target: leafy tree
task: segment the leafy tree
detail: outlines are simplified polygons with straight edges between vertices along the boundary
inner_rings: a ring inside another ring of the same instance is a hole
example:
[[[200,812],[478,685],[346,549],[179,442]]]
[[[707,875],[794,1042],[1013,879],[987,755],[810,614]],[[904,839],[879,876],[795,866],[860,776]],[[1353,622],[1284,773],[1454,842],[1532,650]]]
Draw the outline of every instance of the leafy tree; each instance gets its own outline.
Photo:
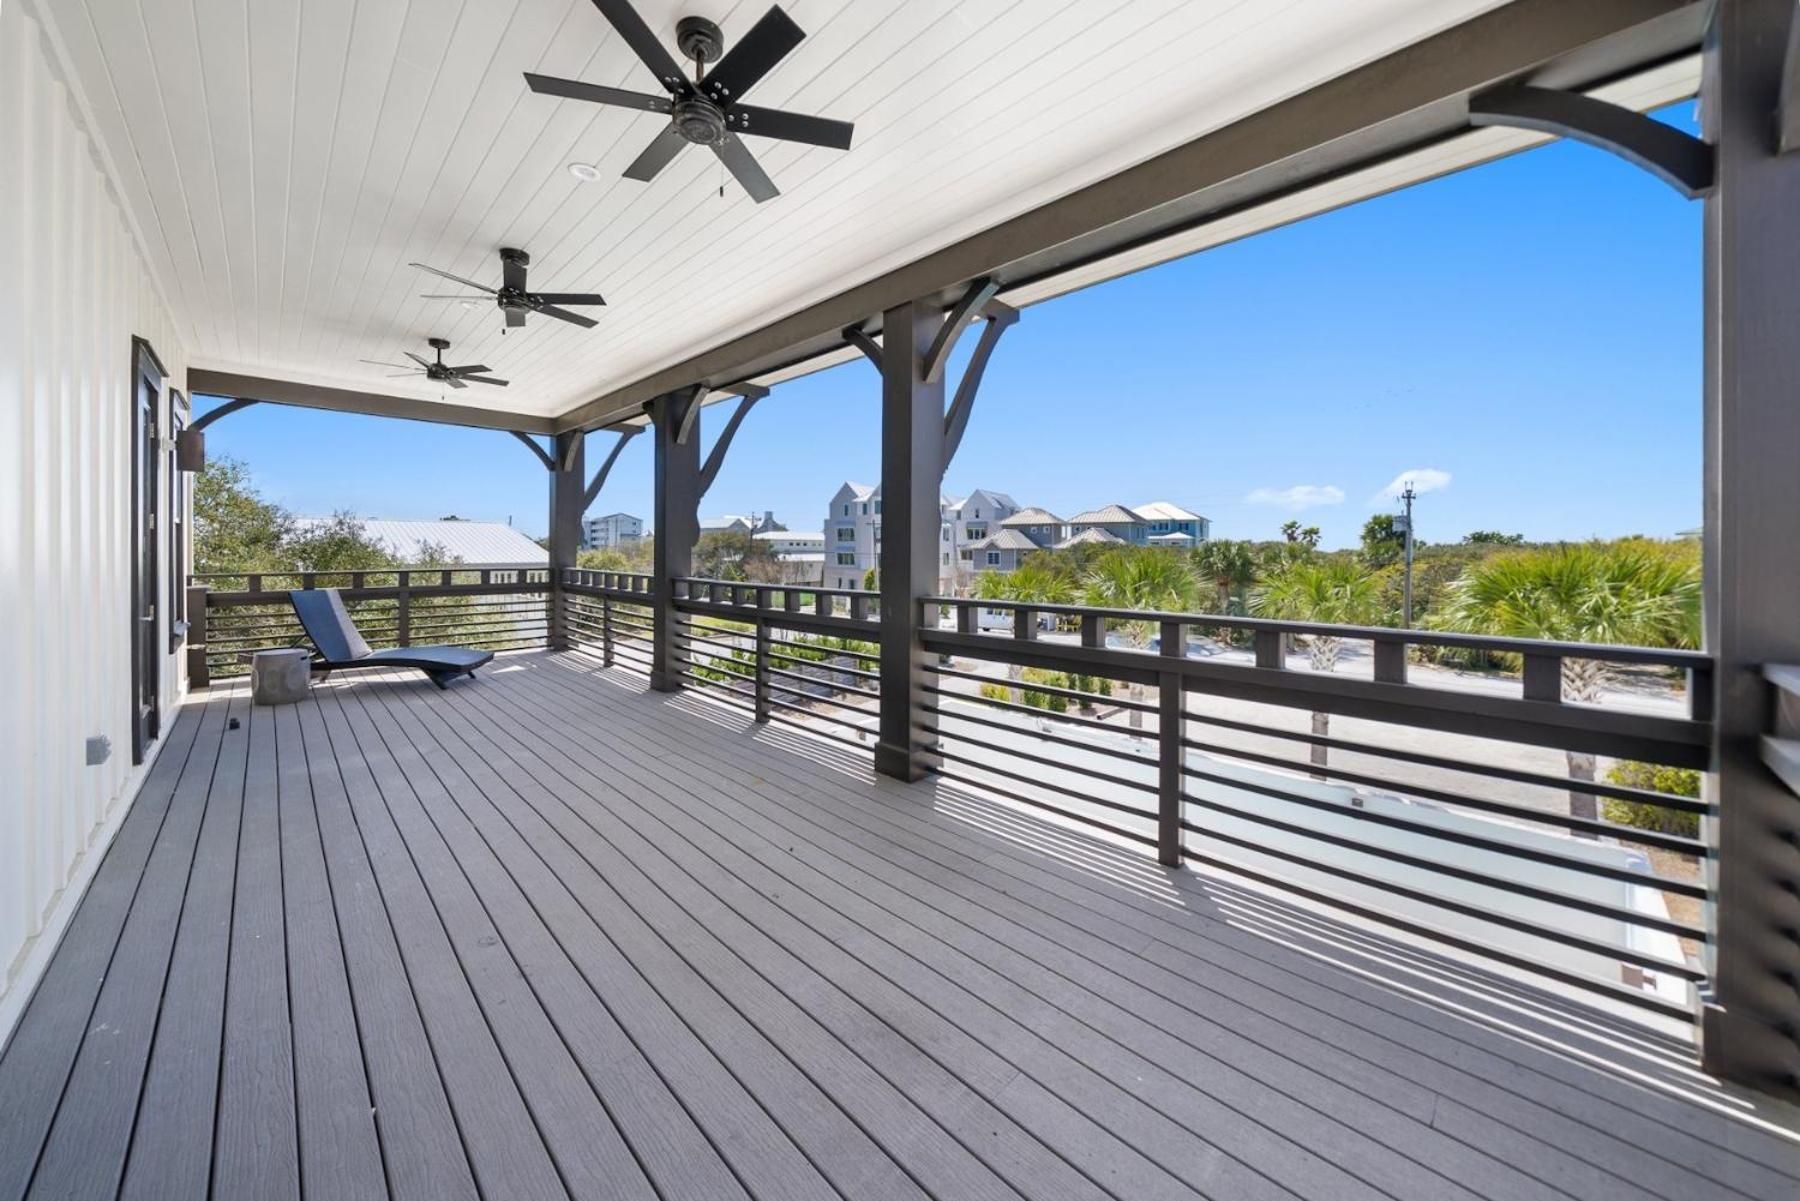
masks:
[[[1392,564],[1403,555],[1405,544],[1405,534],[1398,529],[1395,517],[1391,514],[1375,514],[1365,522],[1361,535],[1362,558],[1372,567],[1382,567]]]
[[[1515,533],[1511,534],[1488,530],[1476,530],[1464,536],[1462,543],[1472,545],[1517,546],[1524,544],[1524,535]]]
[[[1234,600],[1240,612],[1243,591],[1255,582],[1258,563],[1253,545],[1249,541],[1224,539],[1204,542],[1192,551],[1192,568],[1200,580],[1210,582],[1216,590],[1216,612],[1223,614],[1232,613]]]
[[[1499,554],[1479,564],[1453,586],[1436,624],[1445,629],[1509,637],[1575,642],[1691,647],[1699,645],[1701,585],[1698,557],[1691,544],[1630,539],[1617,542],[1563,545]],[[1601,702],[1609,668],[1602,661],[1564,658],[1561,662],[1561,689],[1564,700],[1592,704]],[[1571,778],[1586,781],[1595,779],[1595,755],[1571,751],[1566,754]],[[1596,817],[1596,799],[1587,792],[1570,792],[1570,813],[1576,817]]]
[[[1691,838],[1700,836],[1699,814],[1671,809],[1650,803],[1608,797],[1601,800],[1602,812],[1608,821],[1662,833]],[[1620,761],[1607,774],[1613,784],[1695,799],[1701,796],[1701,774],[1693,769],[1650,764],[1636,761]]]
[[[1103,608],[1155,611],[1178,611],[1192,608],[1197,590],[1196,580],[1183,557],[1143,548],[1114,549],[1099,559],[1081,586],[1084,603]],[[1124,621],[1117,626],[1134,649],[1145,649],[1157,632],[1156,624],[1146,621]],[[1141,703],[1146,693],[1143,684],[1131,684],[1131,698]],[[1133,708],[1129,722],[1134,728],[1142,726],[1141,710]]]
[[[210,459],[196,477],[193,500],[195,525],[194,558],[196,572],[213,573],[279,570],[288,565],[281,548],[293,531],[293,519],[282,507],[263,499],[250,482],[245,463],[228,456]]]
[[[781,581],[779,560],[768,542],[759,542],[749,532],[731,531],[711,531],[700,535],[693,552],[693,568],[697,576],[725,580],[776,583]]]
[[[341,511],[324,521],[293,529],[282,545],[283,558],[295,569],[330,572],[367,570],[394,566],[399,562],[385,547],[366,536],[361,521],[352,514]],[[422,548],[418,561],[422,563],[442,563],[444,553],[441,547]]]
[[[1373,625],[1384,617],[1379,578],[1349,559],[1297,562],[1264,580],[1253,596],[1252,605],[1259,616],[1294,621],[1342,625]],[[1335,671],[1341,647],[1340,637],[1316,633],[1307,636],[1310,665],[1314,671]],[[1329,736],[1329,714],[1315,711],[1310,718],[1313,735]],[[1322,767],[1328,762],[1326,746],[1313,745],[1311,760]]]
[[[1297,520],[1289,520],[1282,525],[1281,530],[1284,540],[1289,543],[1302,545],[1310,549],[1316,549],[1321,537],[1320,527],[1314,526],[1302,527]]]

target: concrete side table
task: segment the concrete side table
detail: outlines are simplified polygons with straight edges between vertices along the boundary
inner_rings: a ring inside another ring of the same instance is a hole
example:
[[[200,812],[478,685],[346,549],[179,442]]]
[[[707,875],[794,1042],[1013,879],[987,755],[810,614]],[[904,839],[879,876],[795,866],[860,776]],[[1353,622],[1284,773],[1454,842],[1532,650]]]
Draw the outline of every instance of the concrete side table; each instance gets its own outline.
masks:
[[[293,703],[306,699],[309,695],[311,671],[311,652],[301,648],[262,650],[253,655],[251,668],[253,704],[274,705]]]

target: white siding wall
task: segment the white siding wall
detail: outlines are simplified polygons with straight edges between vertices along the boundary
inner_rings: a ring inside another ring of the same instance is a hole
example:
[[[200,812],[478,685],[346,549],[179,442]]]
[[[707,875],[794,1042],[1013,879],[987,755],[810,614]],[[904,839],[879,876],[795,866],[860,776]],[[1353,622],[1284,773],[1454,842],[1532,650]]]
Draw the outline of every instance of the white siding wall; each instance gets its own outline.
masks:
[[[38,27],[17,0],[0,0],[0,1041],[4,1040],[49,946],[57,937],[142,775],[131,766],[129,629],[132,336],[146,338],[185,391],[185,356]],[[110,737],[114,753],[103,766],[84,767],[84,739],[97,733]],[[181,687],[177,655],[164,664],[164,729]],[[168,455],[162,485],[176,478]],[[168,647],[166,624],[156,645]]]

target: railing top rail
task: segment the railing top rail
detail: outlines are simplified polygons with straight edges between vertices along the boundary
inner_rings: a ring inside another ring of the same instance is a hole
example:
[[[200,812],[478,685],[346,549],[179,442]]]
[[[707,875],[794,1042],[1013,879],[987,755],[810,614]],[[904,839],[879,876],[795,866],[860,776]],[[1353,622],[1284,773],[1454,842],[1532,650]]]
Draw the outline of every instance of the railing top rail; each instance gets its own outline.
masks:
[[[283,578],[304,576],[329,577],[358,575],[389,575],[405,572],[451,572],[464,573],[486,571],[550,571],[550,567],[544,563],[489,563],[412,564],[358,568],[276,568],[272,569],[252,568],[215,572],[195,572],[188,575],[189,582],[198,582],[210,579],[237,579],[253,576]]]
[[[873,602],[879,602],[880,592],[867,590],[829,588],[806,583],[788,583],[724,579],[696,576],[676,577],[678,583],[750,589],[803,592],[809,595],[822,595],[836,597],[861,597]]]
[[[1390,641],[1502,653],[1698,669],[1711,668],[1713,660],[1706,652],[1692,650],[1538,640],[1397,627],[1342,625],[1215,614],[1105,608],[1071,604],[960,597],[930,597],[920,603],[948,607],[970,607],[1159,624],[1171,621],[1186,626],[1204,626],[1290,634],[1327,636],[1351,640]]]

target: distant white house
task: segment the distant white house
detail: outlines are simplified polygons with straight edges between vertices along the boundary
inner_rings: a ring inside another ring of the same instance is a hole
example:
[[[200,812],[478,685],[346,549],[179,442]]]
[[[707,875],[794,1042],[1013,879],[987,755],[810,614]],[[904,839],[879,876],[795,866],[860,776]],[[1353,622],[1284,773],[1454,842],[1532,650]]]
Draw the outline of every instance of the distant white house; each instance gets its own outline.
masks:
[[[766,510],[761,514],[720,514],[708,517],[702,517],[699,521],[699,532],[704,535],[710,533],[733,533],[748,534],[769,531],[783,531],[786,527],[775,520],[772,510]]]
[[[881,491],[879,487],[846,481],[832,498],[824,524],[824,587],[861,590],[868,572],[878,567],[881,537]],[[946,592],[968,582],[976,568],[973,548],[999,529],[1002,522],[1020,509],[1016,501],[1006,493],[980,488],[961,498],[940,497],[939,589]]]
[[[363,536],[396,558],[410,562],[453,562],[472,566],[515,565],[541,565],[548,562],[548,552],[534,540],[506,523],[468,520],[452,517],[437,520],[359,519]],[[302,531],[330,523],[334,518],[303,517],[295,519],[296,528]]]
[[[770,530],[757,533],[753,537],[757,543],[767,545],[781,565],[782,582],[798,584],[819,584],[822,579],[825,539],[823,533],[800,531]]]
[[[1147,544],[1154,546],[1166,546],[1180,548],[1192,547],[1210,538],[1210,523],[1208,519],[1167,501],[1153,501],[1135,506],[1132,510],[1147,523]]]
[[[588,518],[583,523],[582,547],[589,549],[600,549],[613,548],[634,544],[642,540],[644,533],[644,522],[642,518],[621,512],[598,517]]]

